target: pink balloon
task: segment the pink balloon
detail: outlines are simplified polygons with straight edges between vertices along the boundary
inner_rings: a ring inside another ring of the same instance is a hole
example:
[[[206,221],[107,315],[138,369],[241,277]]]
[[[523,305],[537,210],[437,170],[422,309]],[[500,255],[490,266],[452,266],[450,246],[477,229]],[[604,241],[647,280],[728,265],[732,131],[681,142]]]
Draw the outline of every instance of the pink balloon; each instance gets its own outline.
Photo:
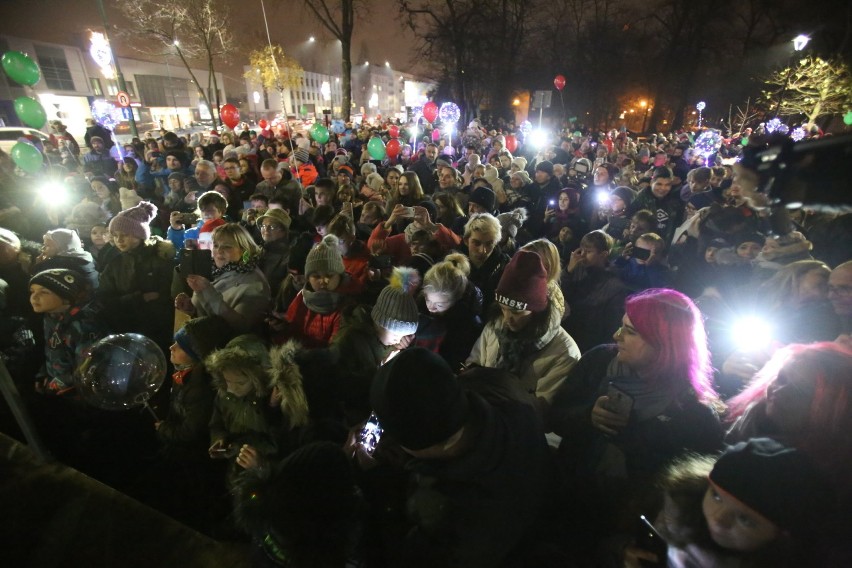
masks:
[[[423,107],[422,112],[424,118],[430,123],[434,122],[438,115],[439,109],[438,105],[432,101],[428,101]]]
[[[562,91],[564,88],[566,84],[566,79],[563,75],[559,74],[560,75],[556,75],[553,81],[554,86],[557,90]]]
[[[438,129],[434,129],[432,132],[432,140],[433,142],[437,142],[439,141],[441,137],[441,133]]]
[[[398,126],[394,125],[390,125],[388,129],[389,136],[392,138],[398,138],[399,136],[399,130]]]
[[[392,138],[386,145],[386,153],[391,159],[395,159],[398,155],[401,149],[401,145],[398,139]]]

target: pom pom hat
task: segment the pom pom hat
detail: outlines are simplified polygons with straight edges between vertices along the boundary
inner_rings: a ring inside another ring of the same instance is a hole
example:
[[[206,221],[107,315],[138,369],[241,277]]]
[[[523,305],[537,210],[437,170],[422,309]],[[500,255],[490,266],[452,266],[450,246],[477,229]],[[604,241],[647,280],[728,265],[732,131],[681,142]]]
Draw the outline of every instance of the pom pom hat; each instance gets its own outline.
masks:
[[[416,270],[411,272],[395,268],[391,279],[391,283],[382,290],[371,312],[371,316],[374,322],[390,332],[408,335],[415,333],[418,325],[419,315],[416,302],[410,293],[415,283],[412,277],[417,274]]]
[[[157,211],[157,207],[148,201],[143,201],[134,207],[122,211],[111,220],[109,227],[110,233],[120,232],[140,239],[144,241],[151,237],[149,224],[155,218]]]

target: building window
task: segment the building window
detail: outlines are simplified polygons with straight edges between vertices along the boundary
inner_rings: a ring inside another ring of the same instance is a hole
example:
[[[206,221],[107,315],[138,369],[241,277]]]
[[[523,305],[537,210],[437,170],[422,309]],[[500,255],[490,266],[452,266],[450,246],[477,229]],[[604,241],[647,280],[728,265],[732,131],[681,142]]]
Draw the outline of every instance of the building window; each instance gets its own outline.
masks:
[[[90,82],[92,90],[95,96],[103,96],[103,91],[100,79],[96,78],[90,78]]]
[[[75,91],[75,86],[63,49],[48,46],[36,45],[35,49],[38,61],[46,84],[48,88],[65,91]]]
[[[117,95],[119,89],[118,88],[117,82],[113,80],[109,80],[108,82],[107,80],[107,93],[109,96],[113,96]]]
[[[131,81],[126,81],[125,84],[126,88],[126,92],[131,96],[134,97],[136,96],[134,83]]]

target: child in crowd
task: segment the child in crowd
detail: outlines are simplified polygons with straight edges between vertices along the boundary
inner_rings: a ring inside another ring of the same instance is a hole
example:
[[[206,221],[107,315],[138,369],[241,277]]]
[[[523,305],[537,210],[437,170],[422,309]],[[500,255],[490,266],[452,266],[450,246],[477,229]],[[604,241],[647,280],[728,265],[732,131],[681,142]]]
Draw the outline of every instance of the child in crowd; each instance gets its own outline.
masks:
[[[90,300],[91,296],[87,293],[85,280],[79,273],[66,269],[50,269],[37,273],[30,281],[30,302],[35,313],[44,314],[45,366],[36,378],[36,391],[47,394],[64,394],[73,388],[73,376],[78,358],[85,349],[107,335],[108,331],[100,317],[99,306]]]
[[[185,229],[183,213],[174,210],[170,215],[170,226],[167,233],[167,237],[173,244],[176,250],[182,250],[185,239],[196,239],[200,248],[208,249],[212,248],[212,231],[218,226],[227,222],[224,218],[228,209],[228,201],[220,194],[214,191],[208,191],[199,197],[197,203],[197,212],[200,217],[195,228]]]
[[[112,239],[107,224],[101,222],[96,224],[91,228],[90,239],[91,243],[88,248],[90,253],[94,259],[96,268],[99,273],[103,271],[107,264],[114,258],[120,254],[112,243]]]

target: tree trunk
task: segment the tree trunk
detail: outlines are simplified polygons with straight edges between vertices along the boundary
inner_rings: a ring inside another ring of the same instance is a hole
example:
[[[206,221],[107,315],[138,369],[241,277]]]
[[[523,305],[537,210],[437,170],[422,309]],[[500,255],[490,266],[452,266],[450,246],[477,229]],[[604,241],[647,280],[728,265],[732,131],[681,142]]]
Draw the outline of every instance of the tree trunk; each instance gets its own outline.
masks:
[[[213,129],[218,129],[219,122],[218,107],[214,110],[207,95],[194,74],[188,62],[185,58],[182,51],[178,48],[177,52],[181,60],[191,77],[202,99],[205,103],[210,111],[213,124]]]
[[[216,103],[216,116],[219,116],[219,109],[221,108],[221,104],[220,95],[218,87],[218,82],[216,77],[212,54],[208,53],[208,63],[210,76],[212,77],[212,81]]]
[[[342,55],[342,78],[341,107],[342,119],[346,122],[350,121],[352,103],[351,80],[351,72],[352,68],[351,57],[351,41],[341,41]]]

